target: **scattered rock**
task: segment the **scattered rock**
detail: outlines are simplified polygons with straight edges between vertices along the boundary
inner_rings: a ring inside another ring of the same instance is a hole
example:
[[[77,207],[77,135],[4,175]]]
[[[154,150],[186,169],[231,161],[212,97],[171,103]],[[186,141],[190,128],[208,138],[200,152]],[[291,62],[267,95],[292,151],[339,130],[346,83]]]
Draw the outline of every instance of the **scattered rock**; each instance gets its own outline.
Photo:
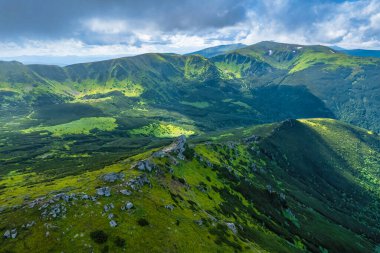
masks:
[[[103,210],[104,208],[104,212],[107,212],[114,208],[114,207],[113,203],[109,204],[104,205]]]
[[[15,239],[17,237],[18,233],[16,228],[10,230],[6,230],[4,234],[3,233],[3,238],[8,239],[13,238],[11,239]]]
[[[111,196],[111,189],[108,187],[103,187],[96,189],[96,191],[97,195],[102,196],[108,197]]]
[[[102,179],[103,181],[112,183],[116,181],[124,179],[125,176],[124,173],[120,172],[121,173],[113,173],[115,172],[111,173],[105,174],[102,176]]]
[[[116,227],[117,225],[117,223],[113,220],[112,219],[109,223],[111,227]]]
[[[42,213],[42,217],[44,218],[48,217],[55,218],[65,215],[67,211],[66,206],[62,203],[58,203],[54,205],[53,205],[49,208],[45,209]]]
[[[30,228],[36,224],[36,222],[34,221],[30,221],[32,222],[28,222],[27,224],[22,225],[22,228],[26,228],[26,229]]]
[[[7,239],[11,238],[11,231],[10,230],[6,230],[4,234],[3,233],[3,238]]]
[[[175,210],[174,209],[174,206],[171,204],[167,205],[165,205],[165,208],[171,211]]]
[[[147,184],[150,185],[150,182],[146,175],[147,174],[143,174],[139,176],[133,179],[132,179],[125,183],[125,185],[130,187],[133,190],[138,190],[142,187]]]
[[[256,142],[260,140],[260,137],[255,135],[252,135],[252,136],[245,138],[244,141],[245,142],[247,143]]]
[[[132,192],[124,189],[125,190],[120,190],[120,193],[124,195],[128,196],[132,194]]]
[[[133,203],[128,201],[126,205],[125,206],[126,210],[132,209],[134,207]]]
[[[208,160],[206,160],[206,164],[209,168],[213,168],[213,164]]]
[[[200,220],[196,220],[193,222],[200,226],[204,225],[203,224],[203,220],[201,218]]]
[[[234,223],[229,223],[227,222],[226,224],[229,229],[235,234],[237,233],[237,229]]]
[[[138,170],[142,171],[146,171],[150,172],[155,168],[155,164],[148,159],[149,160],[143,160],[139,161],[135,167],[137,167]]]

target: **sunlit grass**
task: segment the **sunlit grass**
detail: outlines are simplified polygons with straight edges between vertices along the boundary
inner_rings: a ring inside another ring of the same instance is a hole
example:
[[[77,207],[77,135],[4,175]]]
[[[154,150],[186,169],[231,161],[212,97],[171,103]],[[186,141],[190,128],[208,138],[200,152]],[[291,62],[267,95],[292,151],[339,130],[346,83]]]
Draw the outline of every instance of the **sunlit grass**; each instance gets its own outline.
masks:
[[[116,119],[109,117],[90,117],[86,118],[82,118],[68,123],[57,125],[52,126],[48,126],[34,127],[20,131],[25,134],[33,132],[42,131],[46,131],[50,132],[54,136],[60,136],[72,134],[90,134],[90,130],[91,131],[96,129],[102,131],[110,131],[114,130],[117,126]]]
[[[181,135],[184,135],[189,136],[195,134],[195,131],[191,130],[188,130],[180,126],[178,126],[171,124],[157,123],[153,123],[148,125],[137,129],[130,130],[130,133],[136,135],[154,136],[160,138],[177,137]]]

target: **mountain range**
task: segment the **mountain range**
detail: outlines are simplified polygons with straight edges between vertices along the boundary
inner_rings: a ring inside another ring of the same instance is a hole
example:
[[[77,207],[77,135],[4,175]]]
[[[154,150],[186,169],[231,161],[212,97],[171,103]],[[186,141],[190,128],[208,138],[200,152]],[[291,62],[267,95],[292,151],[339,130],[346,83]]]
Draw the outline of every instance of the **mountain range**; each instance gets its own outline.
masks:
[[[0,252],[52,252],[94,251],[103,252],[380,252],[379,186],[380,180],[380,114],[380,58],[350,55],[346,52],[319,45],[311,46],[287,44],[266,41],[251,45],[235,44],[206,49],[189,54],[153,53],[102,61],[76,64],[63,67],[51,65],[24,64],[14,61],[0,63],[0,231],[4,233],[0,243]]]

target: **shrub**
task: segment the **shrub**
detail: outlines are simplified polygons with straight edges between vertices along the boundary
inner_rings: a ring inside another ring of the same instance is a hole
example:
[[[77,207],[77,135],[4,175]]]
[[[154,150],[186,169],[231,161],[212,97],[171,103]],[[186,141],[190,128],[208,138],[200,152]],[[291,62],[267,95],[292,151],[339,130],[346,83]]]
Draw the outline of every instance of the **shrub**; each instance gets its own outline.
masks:
[[[118,235],[115,239],[114,244],[115,242],[115,245],[121,248],[125,247],[126,243],[125,239],[124,239],[119,236]]]
[[[90,235],[91,239],[96,243],[101,244],[105,243],[108,239],[108,235],[103,231],[101,230],[97,230],[90,233]]]
[[[149,223],[146,219],[142,218],[141,218],[136,222],[141,226],[148,226],[149,224]]]

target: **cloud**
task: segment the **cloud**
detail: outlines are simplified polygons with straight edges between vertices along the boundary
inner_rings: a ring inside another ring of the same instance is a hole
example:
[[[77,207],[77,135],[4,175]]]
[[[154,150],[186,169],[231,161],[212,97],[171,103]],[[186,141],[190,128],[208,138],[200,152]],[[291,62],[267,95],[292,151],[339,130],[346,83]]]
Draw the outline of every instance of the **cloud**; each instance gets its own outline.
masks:
[[[93,18],[85,21],[83,24],[85,27],[89,29],[89,31],[96,33],[107,34],[118,34],[123,33],[127,31],[127,26],[126,21],[122,20],[106,20],[98,18]]]
[[[316,44],[337,45],[350,48],[380,48],[380,0],[343,1],[319,0],[240,0],[210,0],[206,1],[196,0],[141,0],[137,1],[127,0],[48,0],[0,0],[0,56],[35,55],[55,55],[59,56],[70,55],[106,55],[137,54],[147,52],[172,52],[183,53],[210,46],[240,42],[250,44],[265,40],[304,44]]]
[[[253,43],[262,40],[271,40],[294,43],[305,44],[315,44],[338,45],[350,48],[380,48],[380,42],[379,23],[377,20],[380,14],[380,0],[346,1],[315,1],[275,0],[278,4],[273,8],[266,2],[256,3],[254,8],[250,9],[249,18],[242,28],[247,31],[247,36],[242,40],[246,43]],[[249,29],[243,27],[250,27]]]
[[[48,0],[11,0],[0,0],[0,36],[7,39],[16,39],[21,37],[54,39],[58,37],[72,36],[78,38],[89,30],[98,33],[124,33],[125,23],[137,30],[145,27],[149,27],[165,31],[172,31],[195,30],[211,28],[218,28],[233,25],[245,18],[244,0],[237,4],[235,0],[210,0],[206,1],[194,0],[184,0],[180,1],[172,0],[106,0]],[[112,25],[123,28],[118,30],[111,29]]]

